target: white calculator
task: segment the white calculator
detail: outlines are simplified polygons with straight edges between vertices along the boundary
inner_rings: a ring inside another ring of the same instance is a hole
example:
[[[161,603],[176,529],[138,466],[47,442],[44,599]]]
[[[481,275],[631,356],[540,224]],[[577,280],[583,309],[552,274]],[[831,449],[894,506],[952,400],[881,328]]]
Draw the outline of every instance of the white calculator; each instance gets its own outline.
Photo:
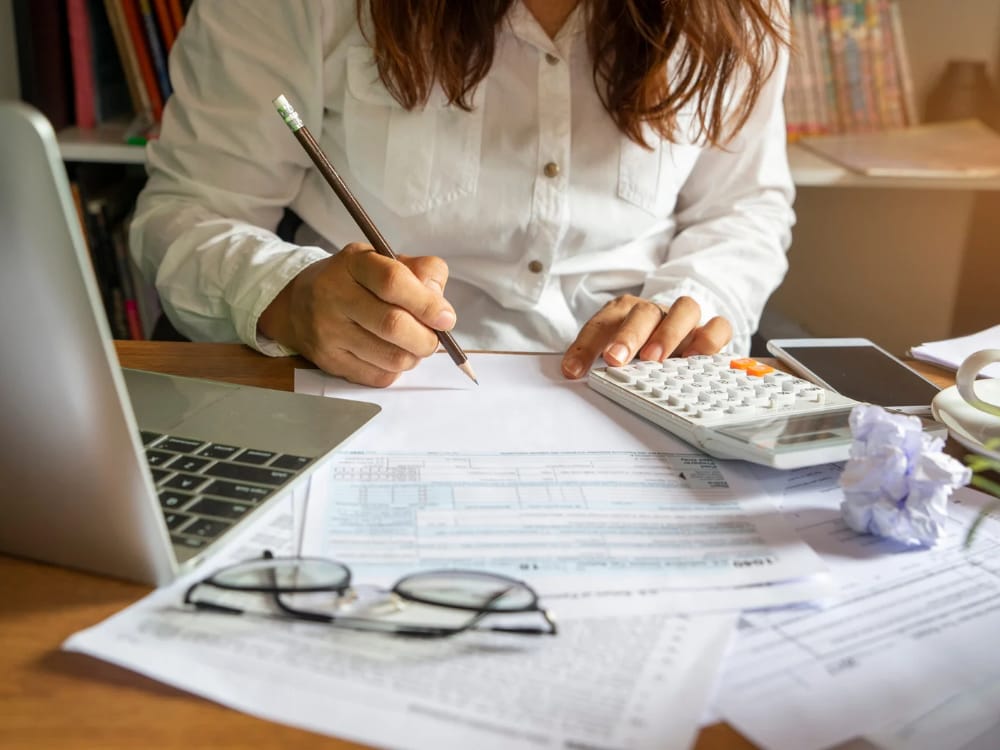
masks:
[[[753,359],[716,354],[656,361],[637,361],[623,366],[592,369],[588,383],[593,389],[711,455],[721,458],[741,459],[777,468],[786,469],[846,460],[852,439],[848,418],[851,410],[858,402]]]

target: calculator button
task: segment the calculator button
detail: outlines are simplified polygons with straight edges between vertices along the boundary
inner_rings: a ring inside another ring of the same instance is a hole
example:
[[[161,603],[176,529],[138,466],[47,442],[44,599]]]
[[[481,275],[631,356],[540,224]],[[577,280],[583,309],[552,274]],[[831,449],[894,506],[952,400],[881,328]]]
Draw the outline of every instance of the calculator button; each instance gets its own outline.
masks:
[[[694,416],[695,416],[701,419],[710,419],[722,417],[724,413],[722,409],[712,406],[708,406],[703,408],[698,409]]]
[[[612,379],[626,385],[631,385],[635,383],[635,377],[623,368],[613,368],[609,367],[606,371],[608,376]]]
[[[759,361],[751,358],[739,358],[731,360],[730,365],[733,369],[744,371],[746,374],[757,377],[761,377],[775,372],[774,368]]]
[[[793,406],[795,402],[794,394],[778,393],[772,394],[771,401],[775,407],[786,407]]]

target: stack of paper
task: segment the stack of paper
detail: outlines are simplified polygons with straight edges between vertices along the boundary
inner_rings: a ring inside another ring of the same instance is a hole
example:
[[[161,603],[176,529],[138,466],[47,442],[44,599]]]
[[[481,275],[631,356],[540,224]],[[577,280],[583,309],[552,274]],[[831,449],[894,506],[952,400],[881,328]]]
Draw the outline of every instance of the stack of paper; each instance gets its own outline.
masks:
[[[973,334],[956,338],[920,344],[910,350],[911,357],[950,369],[956,370],[967,357],[976,352],[985,349],[1000,349],[1000,324]],[[994,363],[983,369],[982,374],[988,377],[1000,377],[1000,363]]]
[[[66,645],[257,716],[373,745],[412,749],[553,747],[688,748],[702,723],[724,719],[764,748],[818,750],[864,734],[875,747],[997,747],[996,695],[1000,695],[1000,651],[988,647],[1000,630],[1000,520],[986,519],[970,552],[962,548],[963,532],[983,506],[984,496],[966,489],[957,498],[950,541],[932,550],[908,550],[856,534],[840,521],[839,465],[783,472],[707,457],[579,383],[562,379],[558,356],[476,355],[477,389],[441,354],[384,391],[359,388],[315,371],[297,372],[296,391],[380,402],[384,411],[315,477],[307,493],[292,497],[232,542],[210,566],[257,557],[263,549],[336,558],[351,566],[355,583],[388,586],[405,574],[432,568],[472,568],[507,574],[531,583],[560,623],[557,637],[469,633],[442,640],[413,640],[283,619],[193,613],[182,606],[183,591],[203,570],[155,593],[104,623],[72,637]]]
[[[1000,135],[976,119],[938,123],[873,132],[809,137],[799,140],[801,145],[853,171],[875,177],[964,178],[982,178],[1000,176]]]

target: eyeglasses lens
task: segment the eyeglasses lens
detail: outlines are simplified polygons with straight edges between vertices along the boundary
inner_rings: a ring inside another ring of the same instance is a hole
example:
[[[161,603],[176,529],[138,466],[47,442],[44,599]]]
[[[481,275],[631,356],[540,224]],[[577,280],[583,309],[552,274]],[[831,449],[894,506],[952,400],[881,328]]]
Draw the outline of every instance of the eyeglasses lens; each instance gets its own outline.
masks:
[[[292,559],[273,558],[247,562],[221,571],[214,576],[214,581],[222,586],[241,589],[263,589],[276,588],[283,591],[333,589],[345,588],[350,582],[350,571],[345,567],[335,562],[314,558]]]
[[[523,584],[514,580],[496,576],[463,571],[442,571],[438,572],[416,574],[403,579],[395,588],[396,592],[403,597],[434,605],[490,612],[519,612],[531,609],[536,605],[536,597],[533,591]]]

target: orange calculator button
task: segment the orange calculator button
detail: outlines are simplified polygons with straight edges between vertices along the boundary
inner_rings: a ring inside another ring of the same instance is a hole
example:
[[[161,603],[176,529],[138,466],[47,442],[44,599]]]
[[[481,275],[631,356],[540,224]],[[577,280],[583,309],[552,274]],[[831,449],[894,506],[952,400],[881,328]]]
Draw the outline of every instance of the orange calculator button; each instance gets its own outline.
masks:
[[[745,371],[748,375],[760,377],[766,375],[775,371],[775,368],[751,358],[740,358],[731,360],[730,365],[731,368]]]

